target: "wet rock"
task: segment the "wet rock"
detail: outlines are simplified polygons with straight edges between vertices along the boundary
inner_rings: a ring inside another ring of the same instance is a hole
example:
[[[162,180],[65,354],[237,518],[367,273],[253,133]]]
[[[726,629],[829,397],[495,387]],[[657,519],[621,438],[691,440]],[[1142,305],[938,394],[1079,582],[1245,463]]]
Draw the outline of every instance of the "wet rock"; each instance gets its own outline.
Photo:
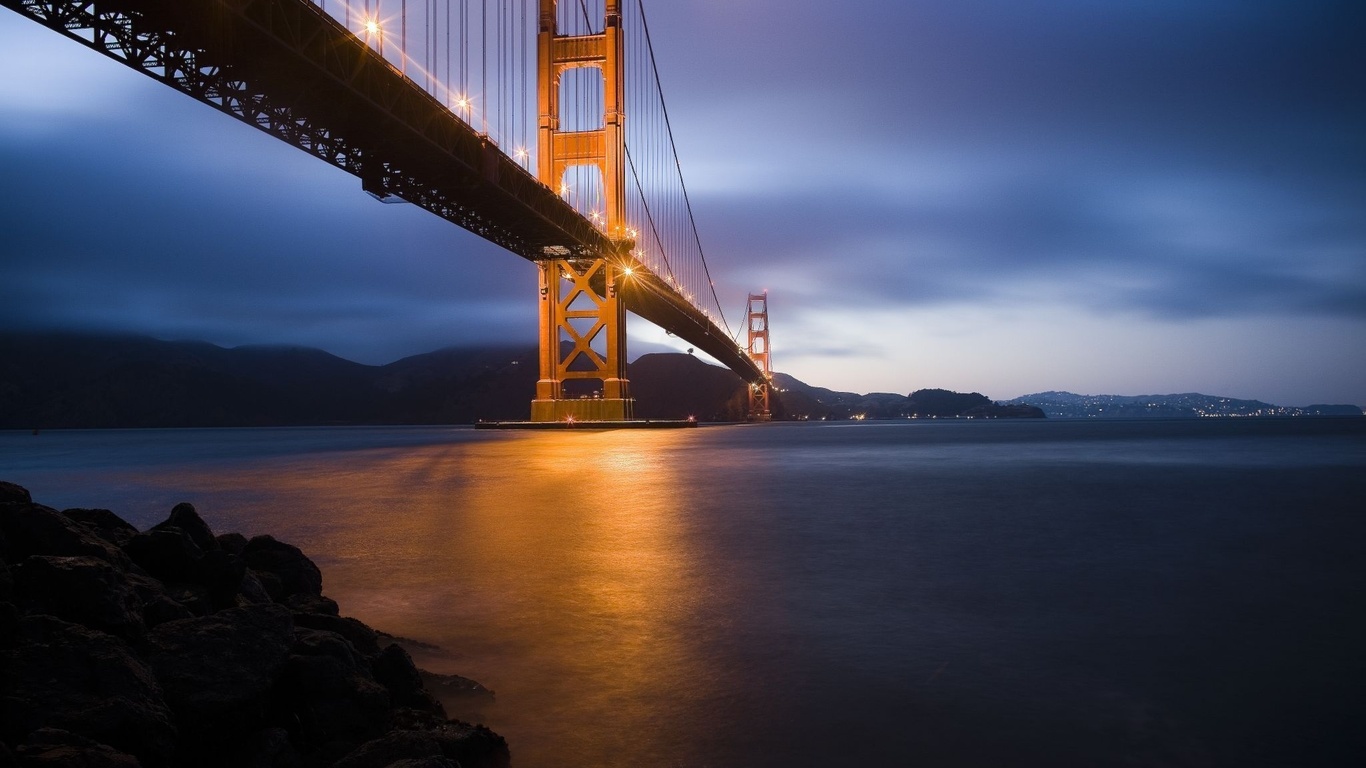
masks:
[[[122,572],[103,560],[92,557],[35,556],[27,558],[13,569],[15,597],[20,608],[30,614],[45,614],[131,640],[138,640],[146,629],[142,617],[142,603]]]
[[[227,732],[258,729],[267,709],[268,695],[286,662],[293,639],[293,627],[288,610],[275,605],[257,605],[225,610],[208,616],[165,622],[148,633],[148,660],[183,731],[197,737],[219,736]]]
[[[271,590],[271,596],[280,602],[293,595],[321,596],[322,578],[318,567],[296,547],[279,541],[266,534],[250,539],[241,554],[248,568],[258,572],[258,578],[262,572],[274,575],[278,580],[278,593]],[[274,585],[262,578],[262,582],[270,591]]]
[[[135,756],[147,768],[170,765],[177,735],[159,685],[149,669],[134,656],[129,646],[117,637],[48,616],[28,616],[19,620],[12,650],[0,651],[0,690],[7,692],[0,702],[0,738],[12,745],[22,744],[28,734],[40,728],[60,728]]]
[[[141,768],[141,763],[133,756],[68,731],[52,728],[42,728],[32,733],[25,744],[18,746],[18,765],[53,768]]]
[[[64,516],[86,526],[108,542],[116,546],[122,547],[125,543],[138,533],[137,529],[108,509],[99,509],[73,508],[61,511]]]

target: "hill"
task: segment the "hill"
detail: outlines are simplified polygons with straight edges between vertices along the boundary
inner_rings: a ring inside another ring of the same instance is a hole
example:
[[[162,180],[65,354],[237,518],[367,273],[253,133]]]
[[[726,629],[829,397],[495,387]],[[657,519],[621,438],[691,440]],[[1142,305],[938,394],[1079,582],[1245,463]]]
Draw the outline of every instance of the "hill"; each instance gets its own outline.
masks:
[[[534,347],[452,348],[409,357],[381,366],[362,365],[315,349],[278,346],[220,347],[202,342],[168,342],[140,336],[49,333],[39,334],[0,333],[0,429],[161,427],[302,426],[357,424],[463,424],[481,420],[517,420],[527,418],[537,376],[538,353]],[[744,385],[737,375],[684,354],[644,354],[629,369],[638,418],[695,418],[706,421],[743,419],[746,403]]]
[[[1075,418],[1134,418],[1139,417],[1162,418],[1237,417],[1313,416],[1362,416],[1362,409],[1354,405],[1333,405],[1323,404],[1300,407],[1278,406],[1254,400],[1245,400],[1194,393],[1130,396],[1108,395],[1082,395],[1061,391],[1050,391],[1026,395],[1001,403],[1007,405],[1027,404],[1039,407],[1050,417]]]

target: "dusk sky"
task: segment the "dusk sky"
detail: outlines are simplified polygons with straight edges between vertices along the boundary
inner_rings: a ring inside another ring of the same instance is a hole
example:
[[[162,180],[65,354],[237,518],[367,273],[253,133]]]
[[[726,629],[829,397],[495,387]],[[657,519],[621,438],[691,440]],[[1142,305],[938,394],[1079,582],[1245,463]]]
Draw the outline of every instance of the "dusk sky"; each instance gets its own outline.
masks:
[[[1366,402],[1366,3],[1356,0],[869,0],[860,3],[766,0],[645,0],[674,131],[711,271],[734,325],[750,289],[770,291],[774,366],[814,385],[861,392],[941,387],[1003,399],[1044,390],[1135,395],[1194,391],[1294,405]],[[267,343],[312,345],[360,362],[381,363],[447,346],[536,343],[535,267],[412,205],[379,205],[351,176],[10,12],[0,10],[0,152],[5,204],[0,210],[0,328],[104,329],[234,345]],[[672,340],[643,323],[632,324],[633,354]]]

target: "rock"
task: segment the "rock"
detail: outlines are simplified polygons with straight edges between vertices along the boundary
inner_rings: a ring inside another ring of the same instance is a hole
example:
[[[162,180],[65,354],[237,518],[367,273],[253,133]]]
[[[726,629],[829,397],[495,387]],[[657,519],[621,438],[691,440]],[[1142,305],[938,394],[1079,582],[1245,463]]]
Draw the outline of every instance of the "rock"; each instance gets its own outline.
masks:
[[[336,633],[346,639],[359,653],[368,658],[379,654],[381,649],[378,643],[378,633],[363,623],[353,618],[322,614],[301,613],[295,612],[293,616],[296,627],[302,627]]]
[[[32,502],[30,492],[24,487],[4,481],[0,481],[0,503],[17,503],[28,504]]]
[[[241,554],[248,568],[258,572],[258,578],[262,571],[273,575],[279,580],[278,593],[272,591],[271,596],[280,602],[293,595],[321,596],[322,578],[318,567],[295,546],[278,541],[267,534],[250,539]],[[273,585],[263,578],[262,582],[270,591]]]
[[[422,676],[414,664],[408,652],[398,645],[390,643],[370,660],[375,680],[386,688],[394,705],[444,714],[444,710],[431,694],[424,689]]]
[[[294,768],[300,765],[300,756],[294,748],[287,731],[282,728],[268,728],[251,734],[240,740],[223,754],[222,764],[227,768]]]
[[[73,508],[62,511],[62,515],[85,525],[108,542],[116,546],[122,547],[126,542],[138,533],[137,529],[108,509],[95,509]]]
[[[0,602],[8,602],[12,600],[13,596],[13,579],[12,574],[6,562],[0,557]]]
[[[43,766],[53,768],[141,768],[141,763],[133,756],[67,731],[53,728],[41,728],[29,735],[27,742],[18,747],[18,757],[22,766]]]
[[[464,768],[507,768],[510,764],[510,755],[504,739],[483,726],[473,726],[465,723],[449,722],[429,730],[399,730],[362,744],[335,764],[334,768],[386,768],[403,760],[427,760],[438,757],[453,761]]]
[[[397,761],[390,764],[387,768],[461,768],[459,763],[455,762],[443,757],[426,757],[424,758],[406,759]]]
[[[457,675],[440,674],[418,669],[424,684],[424,688],[439,698],[478,697],[494,700],[495,692],[474,680]]]
[[[405,650],[356,619],[341,616],[336,603],[322,595],[320,569],[297,548],[266,536],[214,535],[190,504],[177,505],[166,521],[141,534],[107,509],[72,509],[61,512],[33,503],[21,487],[0,483],[0,768],[19,764],[76,768],[310,768],[330,765],[343,758],[375,765],[436,768],[508,765],[507,744],[489,729],[446,720],[443,708],[423,686],[426,679],[446,689],[490,692],[467,678],[423,675]]]
[[[318,596],[306,594],[294,594],[286,597],[283,602],[288,607],[296,614],[312,614],[332,616],[339,616],[339,608],[336,602],[324,596]]]
[[[230,533],[220,534],[216,538],[221,548],[232,554],[241,555],[248,541],[241,533],[231,532]]]
[[[174,529],[186,535],[201,551],[206,552],[218,550],[221,546],[207,524],[198,514],[193,506],[188,503],[180,503],[174,507],[167,520],[154,526],[151,530],[155,531],[170,529]]]
[[[277,687],[275,701],[289,713],[289,719],[299,724],[300,744],[306,748],[323,748],[339,757],[357,744],[380,735],[389,727],[391,707],[387,691],[372,679],[366,661],[344,637],[332,632],[299,628],[295,632],[296,640]]]
[[[258,604],[268,604],[274,602],[260,580],[256,572],[247,569],[240,584],[237,599],[239,605]]]
[[[145,631],[142,615],[143,605],[122,572],[103,560],[92,557],[35,556],[27,558],[13,569],[15,597],[20,608],[32,614],[45,614],[134,641],[142,637]]]
[[[16,563],[31,555],[85,556],[98,557],[124,570],[129,566],[128,557],[116,546],[112,545],[88,527],[44,505],[11,502],[0,504],[0,540],[5,548],[0,554],[7,562]]]
[[[214,549],[206,552],[196,565],[197,571],[197,581],[205,587],[214,606],[220,609],[234,606],[246,571],[245,562],[238,556],[219,549]]]
[[[116,637],[48,616],[30,616],[19,619],[14,648],[0,652],[0,691],[6,692],[0,703],[0,739],[11,744],[22,743],[27,735],[40,728],[59,728],[133,755],[147,768],[171,765],[177,735],[159,685],[150,670],[134,656],[129,646]]]
[[[199,574],[198,563],[204,556],[204,552],[192,538],[179,529],[165,528],[154,528],[146,532],[137,534],[124,545],[123,549],[132,560],[151,575],[165,582],[194,582]]]
[[[167,621],[193,617],[194,613],[171,597],[164,583],[139,570],[124,574],[125,580],[135,593],[142,607],[142,617],[145,627],[151,628]]]
[[[159,625],[148,633],[148,660],[183,731],[189,738],[211,741],[226,734],[259,729],[265,716],[271,690],[282,671],[293,642],[293,624],[287,609],[273,605],[257,605],[228,609],[208,616],[170,621]]]

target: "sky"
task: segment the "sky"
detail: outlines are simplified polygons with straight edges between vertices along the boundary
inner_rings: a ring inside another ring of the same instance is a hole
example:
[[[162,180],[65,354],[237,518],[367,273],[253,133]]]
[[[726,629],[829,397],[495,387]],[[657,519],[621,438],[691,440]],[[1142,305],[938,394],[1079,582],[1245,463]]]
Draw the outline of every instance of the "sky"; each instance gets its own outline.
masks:
[[[644,0],[678,149],[713,279],[734,324],[749,290],[769,290],[774,367],[815,385],[858,392],[945,388],[1003,399],[1045,390],[1134,395],[1193,391],[1291,405],[1366,402],[1366,45],[1366,3],[1326,0],[876,0],[840,4],[810,0]],[[448,346],[536,343],[535,267],[412,205],[383,205],[362,193],[355,178],[10,12],[0,8],[0,287],[0,329],[93,329],[217,343],[308,345],[373,365]],[[648,323],[631,322],[631,355],[675,343]]]

